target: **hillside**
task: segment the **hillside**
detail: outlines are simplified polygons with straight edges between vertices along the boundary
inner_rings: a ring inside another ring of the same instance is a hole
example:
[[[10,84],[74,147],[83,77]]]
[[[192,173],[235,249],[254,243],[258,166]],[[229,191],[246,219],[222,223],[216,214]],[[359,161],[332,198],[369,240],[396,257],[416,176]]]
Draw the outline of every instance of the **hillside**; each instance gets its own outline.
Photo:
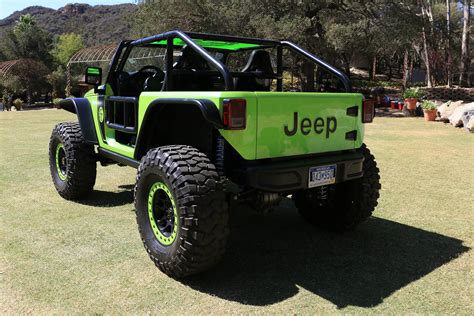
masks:
[[[91,6],[87,4],[77,4],[69,4],[56,10],[40,6],[32,6],[16,12],[5,18],[0,21],[0,37],[10,28],[14,26],[16,20],[23,14],[29,14],[33,15],[39,25],[54,35],[57,35],[70,32],[81,34],[87,46],[113,43],[123,39],[129,38],[130,28],[130,14],[136,10],[136,4],[103,5]]]

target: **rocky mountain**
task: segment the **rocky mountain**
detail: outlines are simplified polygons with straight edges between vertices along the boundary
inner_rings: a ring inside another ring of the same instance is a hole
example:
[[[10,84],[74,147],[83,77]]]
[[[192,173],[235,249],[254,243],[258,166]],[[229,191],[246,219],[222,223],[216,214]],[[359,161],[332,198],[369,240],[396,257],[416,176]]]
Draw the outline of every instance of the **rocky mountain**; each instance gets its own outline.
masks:
[[[57,10],[40,6],[32,6],[16,12],[5,18],[0,21],[0,38],[9,29],[14,26],[20,15],[28,13],[32,15],[40,26],[52,34],[53,36],[71,32],[81,34],[86,45],[89,46],[114,43],[124,39],[130,38],[130,16],[137,9],[135,4],[103,5],[91,6],[87,4],[74,3],[76,4],[69,4]]]

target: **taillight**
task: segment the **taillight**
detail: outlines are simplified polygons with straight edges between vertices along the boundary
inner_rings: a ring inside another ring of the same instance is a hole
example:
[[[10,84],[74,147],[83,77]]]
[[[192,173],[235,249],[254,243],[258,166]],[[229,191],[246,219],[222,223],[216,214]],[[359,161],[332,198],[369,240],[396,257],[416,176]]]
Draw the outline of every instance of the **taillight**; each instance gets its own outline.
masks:
[[[224,129],[235,130],[240,130],[245,129],[246,125],[246,99],[225,99],[223,103],[223,121]]]
[[[372,122],[375,115],[375,101],[373,100],[368,99],[363,101],[362,118],[362,122],[365,123],[370,123]]]

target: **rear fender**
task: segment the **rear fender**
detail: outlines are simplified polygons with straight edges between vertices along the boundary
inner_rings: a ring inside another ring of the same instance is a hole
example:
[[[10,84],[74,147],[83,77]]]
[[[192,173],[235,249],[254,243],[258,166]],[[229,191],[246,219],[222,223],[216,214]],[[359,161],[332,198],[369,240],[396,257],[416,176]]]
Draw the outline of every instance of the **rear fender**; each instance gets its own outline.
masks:
[[[91,106],[89,102],[86,98],[67,98],[69,99],[64,99],[59,102],[59,106],[63,109],[69,112],[76,114],[81,128],[82,134],[86,143],[91,144],[98,145],[98,142],[92,114]]]
[[[148,106],[142,120],[136,144],[135,156],[134,158],[138,160],[145,154],[148,149],[148,139],[154,126],[159,122],[154,122],[155,115],[159,116],[159,112],[167,107],[174,106],[190,106],[196,108],[201,115],[204,122],[216,129],[222,129],[223,125],[218,108],[213,102],[207,99],[172,98],[164,98],[152,101]],[[186,133],[193,133],[189,129]],[[177,117],[178,121],[181,118]]]

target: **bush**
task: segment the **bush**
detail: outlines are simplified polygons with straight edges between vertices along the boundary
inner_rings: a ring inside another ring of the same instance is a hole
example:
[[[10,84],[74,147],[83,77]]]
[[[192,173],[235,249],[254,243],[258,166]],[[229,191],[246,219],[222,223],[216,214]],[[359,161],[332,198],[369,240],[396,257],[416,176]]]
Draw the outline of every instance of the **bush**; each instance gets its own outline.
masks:
[[[422,102],[421,107],[425,110],[427,111],[436,110],[437,108],[436,104],[430,101],[426,100]]]
[[[58,106],[60,101],[64,100],[61,98],[54,98],[53,101],[52,101],[55,106]]]
[[[410,88],[405,90],[403,94],[403,98],[406,99],[413,98],[418,99],[423,95],[418,87],[416,88]]]
[[[24,101],[22,99],[18,98],[13,101],[13,106],[17,109],[15,110],[20,111],[22,108]]]

